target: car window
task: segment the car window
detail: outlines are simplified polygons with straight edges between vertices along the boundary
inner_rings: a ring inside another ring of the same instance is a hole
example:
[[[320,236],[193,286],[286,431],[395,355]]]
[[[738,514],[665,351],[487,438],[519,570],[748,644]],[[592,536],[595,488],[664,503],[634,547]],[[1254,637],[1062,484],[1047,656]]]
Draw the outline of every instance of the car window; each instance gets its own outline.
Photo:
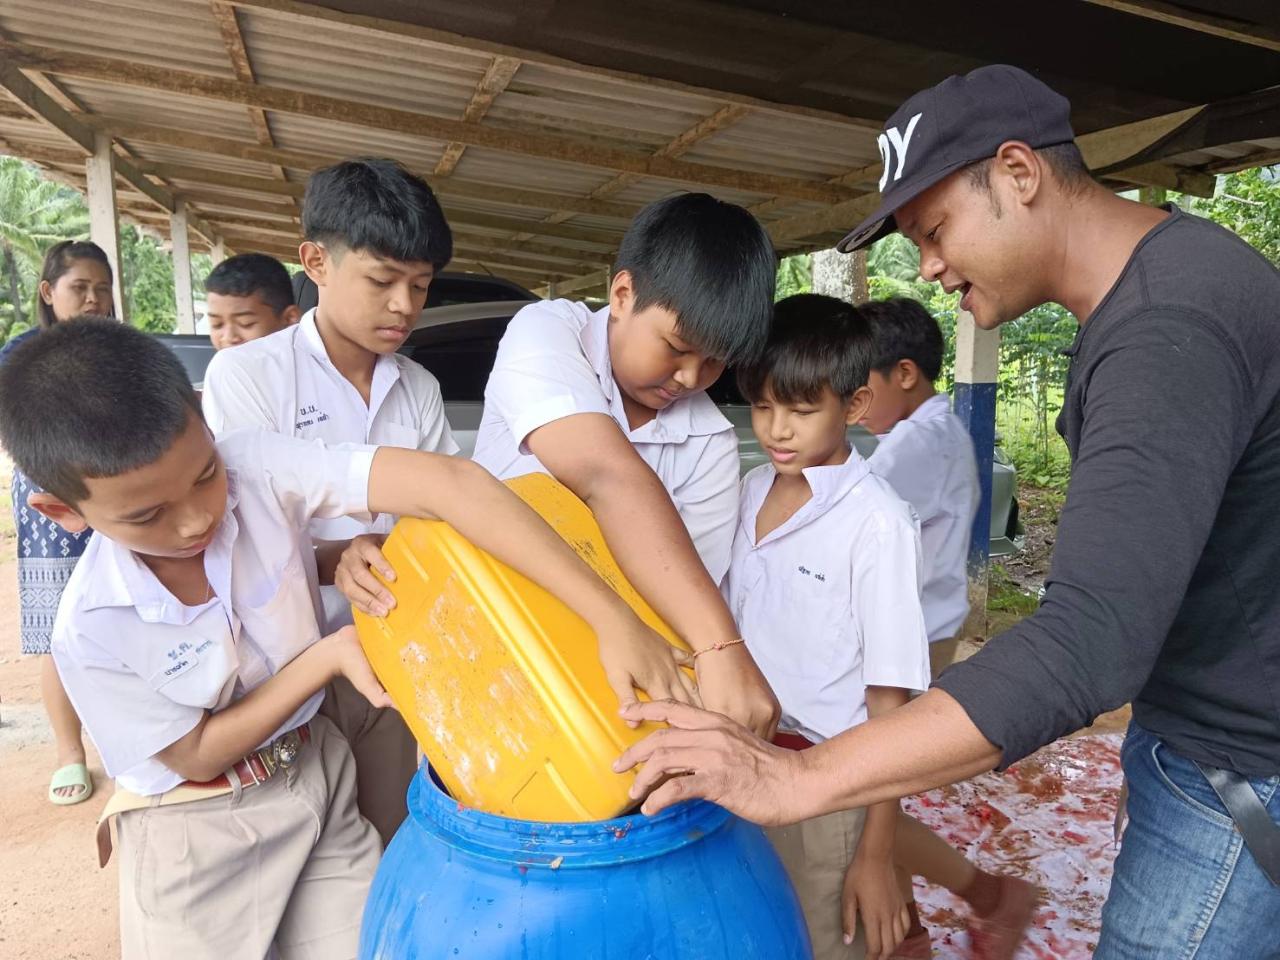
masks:
[[[503,317],[475,319],[417,329],[400,351],[432,373],[440,383],[445,403],[482,402],[486,383],[493,366],[499,343],[511,318]]]

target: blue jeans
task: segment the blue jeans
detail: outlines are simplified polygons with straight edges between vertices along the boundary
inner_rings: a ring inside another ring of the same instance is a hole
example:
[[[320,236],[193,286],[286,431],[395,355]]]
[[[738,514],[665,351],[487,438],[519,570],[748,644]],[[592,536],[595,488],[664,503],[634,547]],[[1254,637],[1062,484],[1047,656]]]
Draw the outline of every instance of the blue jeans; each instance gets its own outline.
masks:
[[[1280,960],[1280,888],[1273,885],[1257,864],[1211,786],[1194,763],[1176,753],[1153,734],[1132,723],[1122,749],[1122,764],[1129,783],[1128,823],[1115,867],[1110,894],[1102,913],[1102,932],[1094,960]],[[1249,781],[1274,819],[1280,823],[1280,775]]]

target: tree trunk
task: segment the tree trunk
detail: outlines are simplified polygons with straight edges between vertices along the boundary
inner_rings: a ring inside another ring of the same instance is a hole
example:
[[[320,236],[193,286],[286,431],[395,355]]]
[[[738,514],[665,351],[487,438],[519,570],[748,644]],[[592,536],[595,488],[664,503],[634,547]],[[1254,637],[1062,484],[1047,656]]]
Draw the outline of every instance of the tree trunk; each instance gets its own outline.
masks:
[[[6,342],[13,327],[24,320],[21,307],[21,294],[16,262],[11,248],[7,243],[3,245],[4,259],[4,270],[8,283],[8,291],[12,306],[12,312],[8,322],[0,326],[0,343]]]
[[[868,300],[865,250],[852,254],[843,254],[833,249],[816,251],[812,255],[812,288],[814,293],[835,297],[854,304],[864,303]]]

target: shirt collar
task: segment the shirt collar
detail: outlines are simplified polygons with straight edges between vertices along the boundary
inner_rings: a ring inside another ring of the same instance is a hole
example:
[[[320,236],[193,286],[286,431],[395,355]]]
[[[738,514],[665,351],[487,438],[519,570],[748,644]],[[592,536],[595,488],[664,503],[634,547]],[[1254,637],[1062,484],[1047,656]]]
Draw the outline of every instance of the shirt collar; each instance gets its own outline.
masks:
[[[943,416],[951,411],[951,404],[949,396],[944,393],[935,393],[909,415],[908,420],[921,421],[936,419]]]
[[[860,483],[870,472],[869,463],[851,446],[848,459],[842,464],[804,468],[803,472],[812,492],[812,498],[802,511],[810,509],[823,513]]]
[[[393,353],[379,355],[376,361],[370,388],[370,398],[368,406],[368,416],[372,418],[391,389],[400,378],[400,370]],[[332,362],[317,327],[316,320],[317,307],[306,312],[299,322],[299,335],[308,353],[334,376],[346,381],[345,378]]]
[[[632,442],[662,443],[684,443],[689,437],[710,435],[730,429],[732,425],[703,391],[675,402],[657,413],[653,420],[627,433]],[[605,306],[592,314],[579,336],[584,353],[596,374],[605,397],[620,425],[627,422],[620,392],[613,377],[608,338],[609,308]]]
[[[804,468],[803,472],[813,495],[795,514],[756,545],[761,545],[806,525],[822,516],[851,491],[870,473],[869,463],[852,446],[848,459],[842,464]],[[764,466],[765,480],[749,489],[749,500],[742,505],[740,522],[751,543],[756,543],[755,532],[756,517],[777,475],[776,470],[771,463]]]
[[[87,578],[80,606],[86,611],[106,607],[132,607],[144,622],[184,626],[190,624],[202,613],[205,606],[188,607],[176,599],[159,581],[154,574],[133,551],[107,538],[98,536],[92,577]],[[205,564],[214,596],[222,601],[230,610],[231,551],[238,532],[234,511],[239,499],[238,481],[233,470],[228,470],[228,499],[223,521],[206,551]]]

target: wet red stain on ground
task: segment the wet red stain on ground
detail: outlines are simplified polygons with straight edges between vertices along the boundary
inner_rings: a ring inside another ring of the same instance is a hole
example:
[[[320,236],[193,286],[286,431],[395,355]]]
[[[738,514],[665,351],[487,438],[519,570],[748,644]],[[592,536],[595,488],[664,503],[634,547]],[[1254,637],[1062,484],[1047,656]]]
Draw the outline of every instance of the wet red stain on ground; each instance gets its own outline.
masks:
[[[1120,783],[1119,734],[1100,734],[1059,741],[1000,773],[994,773],[905,800],[903,807],[984,869],[1014,875],[1038,884],[1046,894],[1018,957],[1048,960],[1088,960],[1097,942],[1101,908],[1107,894],[1115,852],[1113,824]],[[932,933],[935,959],[952,960],[968,957],[967,906],[948,892],[916,882],[916,893],[922,920]]]

